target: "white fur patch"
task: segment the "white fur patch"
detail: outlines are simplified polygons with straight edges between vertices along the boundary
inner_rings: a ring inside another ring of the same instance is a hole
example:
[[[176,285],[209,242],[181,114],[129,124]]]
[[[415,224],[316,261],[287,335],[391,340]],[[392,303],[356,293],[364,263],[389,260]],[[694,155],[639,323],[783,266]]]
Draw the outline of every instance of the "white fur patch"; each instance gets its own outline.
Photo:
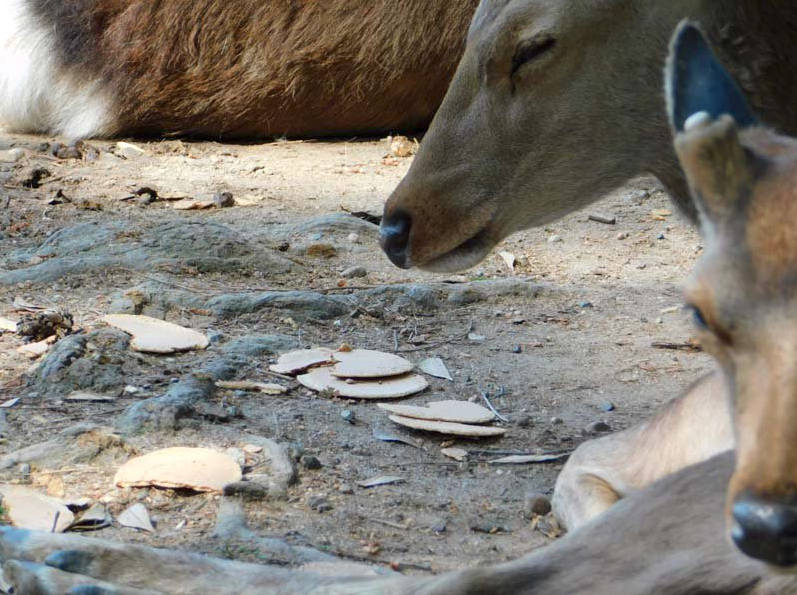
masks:
[[[700,111],[687,118],[684,124],[684,130],[689,131],[706,126],[711,123],[711,117],[709,113],[705,111]]]
[[[30,11],[27,0],[0,0],[0,125],[11,131],[59,134],[72,139],[111,135],[116,127],[112,100],[100,81],[88,79],[59,65],[55,35],[37,22]]]

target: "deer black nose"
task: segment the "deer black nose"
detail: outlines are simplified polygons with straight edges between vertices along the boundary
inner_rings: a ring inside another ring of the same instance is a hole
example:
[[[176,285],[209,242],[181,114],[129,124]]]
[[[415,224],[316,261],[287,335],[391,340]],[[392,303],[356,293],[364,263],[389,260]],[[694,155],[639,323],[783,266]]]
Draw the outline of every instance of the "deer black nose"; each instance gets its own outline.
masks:
[[[383,218],[380,231],[381,236],[380,239],[381,247],[393,264],[401,268],[409,268],[408,264],[407,253],[409,239],[412,222],[410,216],[401,211],[397,211]]]
[[[785,567],[797,566],[797,505],[766,501],[747,496],[737,500],[732,507],[732,513],[735,523],[731,533],[733,541],[742,552],[751,557],[776,566]]]

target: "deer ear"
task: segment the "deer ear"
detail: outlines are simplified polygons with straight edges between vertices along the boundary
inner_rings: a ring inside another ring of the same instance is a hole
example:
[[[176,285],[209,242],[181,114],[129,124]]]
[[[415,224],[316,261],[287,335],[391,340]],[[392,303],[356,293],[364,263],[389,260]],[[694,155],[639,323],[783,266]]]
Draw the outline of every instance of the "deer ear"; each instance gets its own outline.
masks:
[[[666,81],[667,103],[671,126],[677,132],[683,132],[692,117],[715,120],[724,114],[730,115],[739,127],[744,128],[758,123],[751,111],[743,94],[735,81],[719,62],[699,28],[688,21],[681,21],[671,42],[669,59],[666,70]]]

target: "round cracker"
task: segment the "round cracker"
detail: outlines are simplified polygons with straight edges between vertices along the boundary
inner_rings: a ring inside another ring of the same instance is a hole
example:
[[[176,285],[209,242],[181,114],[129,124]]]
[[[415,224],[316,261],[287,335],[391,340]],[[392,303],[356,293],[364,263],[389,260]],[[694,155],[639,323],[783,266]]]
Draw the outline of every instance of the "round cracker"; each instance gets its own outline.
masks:
[[[447,400],[438,402],[432,402],[423,407],[419,406],[390,404],[378,404],[379,407],[393,414],[405,417],[435,421],[470,424],[482,424],[494,421],[496,415],[491,411],[483,406],[467,401]]]
[[[156,486],[168,488],[185,488],[202,492],[222,492],[225,485],[240,481],[242,474],[240,466],[229,456],[210,449],[200,448],[175,447],[160,450],[132,459],[120,467],[115,476],[114,483],[119,487],[137,487]]]
[[[326,390],[331,390],[342,397],[362,399],[387,399],[403,397],[420,392],[428,387],[428,383],[422,376],[415,374],[407,374],[376,380],[368,380],[347,382],[337,377],[333,376],[329,367],[319,367],[312,370],[306,374],[298,376],[297,380],[306,387],[319,392]]]
[[[209,339],[202,333],[163,320],[141,315],[107,315],[102,320],[106,323],[129,334],[133,337],[130,343],[131,348],[136,351],[152,353],[166,354],[196,349],[205,349],[209,344]]]
[[[492,426],[482,426],[427,420],[404,417],[397,415],[390,415],[389,419],[395,423],[403,426],[415,429],[452,435],[456,435],[470,437],[491,437],[505,435],[506,429]]]
[[[334,363],[333,354],[333,350],[326,348],[317,348],[315,349],[307,349],[289,352],[280,356],[275,364],[270,366],[271,371],[281,374],[293,375],[305,372],[312,367],[322,365],[328,365]]]
[[[337,351],[332,355],[337,362],[332,369],[332,375],[341,378],[382,378],[402,375],[412,371],[414,367],[413,363],[402,357],[392,354],[371,350],[355,349],[351,351]]]

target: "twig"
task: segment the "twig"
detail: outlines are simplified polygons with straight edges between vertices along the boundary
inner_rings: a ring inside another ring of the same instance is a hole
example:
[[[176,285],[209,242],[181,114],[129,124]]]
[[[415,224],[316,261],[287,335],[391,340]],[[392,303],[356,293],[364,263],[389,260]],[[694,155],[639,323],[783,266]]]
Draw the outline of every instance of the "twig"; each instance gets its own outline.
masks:
[[[479,391],[482,398],[485,402],[490,410],[494,413],[497,418],[504,423],[509,423],[507,419],[500,414],[492,404],[489,399],[487,395],[484,391]]]
[[[60,511],[56,511],[52,527],[50,532],[55,534],[60,515]]]
[[[138,275],[147,279],[163,284],[168,285],[196,293],[200,293],[206,295],[210,295],[213,293],[204,291],[197,288],[184,285],[171,281],[152,276],[142,272],[120,267],[121,270],[131,274]]]
[[[676,343],[658,342],[654,342],[651,346],[656,349],[669,350],[673,350],[691,352],[695,353],[697,352],[701,352],[702,348],[698,345],[689,342],[685,343]]]
[[[274,372],[270,370],[260,369],[260,373],[261,372],[267,375],[282,379],[288,381],[293,381],[297,380],[294,377]]]
[[[598,214],[589,214],[588,220],[608,225],[612,225],[616,224],[616,217],[610,217]]]
[[[386,520],[373,518],[367,518],[367,520],[375,523],[384,525],[393,528],[403,530],[407,530],[409,527],[405,525]]]

